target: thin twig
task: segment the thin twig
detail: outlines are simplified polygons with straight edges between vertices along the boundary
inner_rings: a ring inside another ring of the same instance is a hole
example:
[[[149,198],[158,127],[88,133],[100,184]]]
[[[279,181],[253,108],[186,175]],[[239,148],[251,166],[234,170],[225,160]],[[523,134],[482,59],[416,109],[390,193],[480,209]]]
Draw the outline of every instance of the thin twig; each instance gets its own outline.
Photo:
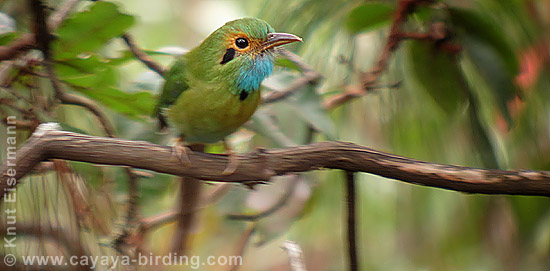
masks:
[[[278,51],[280,55],[286,58],[291,61],[298,66],[301,72],[302,72],[302,76],[297,79],[289,86],[285,89],[277,91],[272,91],[266,94],[262,98],[262,103],[266,104],[276,102],[281,100],[293,94],[302,87],[307,84],[315,84],[323,77],[308,65],[297,55],[286,49],[279,49]]]
[[[111,124],[103,110],[92,100],[82,96],[77,95],[70,93],[63,92],[59,92],[58,97],[63,104],[80,106],[86,109],[90,112],[95,115],[103,128],[107,136],[111,137],[115,137],[114,129]]]
[[[77,0],[68,0],[48,18],[48,22],[50,31],[53,31],[57,29],[66,17],[79,1]],[[3,62],[0,68],[0,85],[6,85],[3,83],[10,79],[8,75],[12,68],[14,62],[9,63]],[[35,39],[34,34],[27,34],[29,35],[20,47],[26,47],[22,50],[16,48],[15,52],[17,53],[26,51],[30,49],[35,48]],[[27,60],[24,62],[29,63],[28,60],[32,59],[31,54],[27,54],[21,58]],[[18,55],[11,53],[6,54],[9,55],[14,55],[9,58],[14,58]],[[33,42],[32,47],[28,47],[31,38]],[[2,50],[0,46],[0,56]],[[25,41],[27,44],[25,45]]]
[[[125,167],[128,178],[128,200],[127,221],[127,225],[132,225],[137,223],[139,210],[138,212],[139,187],[138,176],[132,172],[131,168]]]
[[[15,123],[16,129],[21,130],[27,130],[34,131],[38,126],[40,123],[36,121],[32,120],[16,120]],[[7,117],[7,116],[2,118],[2,123],[7,126],[8,125],[14,125],[12,124],[8,124]]]
[[[2,98],[0,98],[0,105],[4,105],[11,108],[16,111],[24,115],[29,115],[33,113],[31,112],[30,111],[30,110],[23,108],[15,104],[17,103],[12,99]]]
[[[31,49],[35,48],[35,34],[24,34],[19,38],[11,43],[10,45],[6,46],[0,46],[0,61],[10,60],[17,57],[21,54]]]
[[[286,49],[282,48],[278,50],[278,53],[286,58],[296,64],[303,73],[312,73],[316,75],[316,77],[320,78],[322,76],[321,75],[317,73],[314,69],[305,62],[304,62],[302,58],[294,53]]]
[[[147,66],[150,69],[154,71],[163,77],[166,71],[163,67],[154,61],[145,53],[138,47],[132,37],[127,33],[126,33],[121,36],[122,40],[123,39],[134,56]]]
[[[38,49],[42,51],[46,60],[50,60],[50,44],[53,39],[53,35],[51,35],[46,22],[46,16],[45,5],[43,1],[39,0],[28,0],[31,13],[32,13],[33,17],[32,29],[34,30],[35,34],[35,43]]]
[[[384,47],[377,59],[372,69],[368,72],[362,74],[361,78],[362,84],[361,91],[345,92],[333,96],[326,100],[324,104],[325,108],[330,109],[343,104],[355,98],[360,97],[369,92],[372,86],[375,86],[379,80],[381,75],[387,68],[390,57],[397,48],[404,37],[402,35],[401,29],[407,18],[419,5],[429,4],[433,2],[433,0],[400,0],[397,7],[389,34]],[[414,34],[409,33],[405,36],[408,38],[413,38]],[[423,40],[426,36],[424,35],[418,35]]]
[[[177,211],[169,211],[164,213],[150,217],[146,218],[140,219],[140,225],[138,226],[138,230],[134,233],[143,236],[147,232],[158,227],[171,223],[176,222],[176,221],[181,213]],[[218,183],[216,187],[204,195],[201,200],[201,205],[193,209],[188,209],[185,214],[189,214],[205,208],[217,202],[221,197],[223,195],[228,192],[232,184],[230,183]]]
[[[267,93],[262,97],[262,103],[267,104],[277,102],[284,99],[293,94],[298,90],[305,85],[310,83],[315,80],[313,76],[308,74],[304,74],[304,75],[298,78],[290,85],[284,89],[280,90],[274,90]]]
[[[300,180],[298,176],[293,176],[292,180],[291,180],[286,189],[286,191],[277,201],[274,205],[263,211],[255,214],[231,214],[227,215],[227,219],[233,220],[256,221],[260,219],[268,216],[274,213],[283,207],[284,207],[287,202],[291,197],[294,192],[297,185]]]
[[[29,33],[30,34],[25,34],[7,46],[0,46],[0,61],[2,61],[16,58],[21,54],[31,49],[36,48],[36,43],[35,34]],[[55,12],[48,18],[48,27],[53,30],[57,29],[61,23],[78,2],[78,0],[68,0]]]
[[[1,89],[8,92],[10,94],[20,100],[22,100],[29,104],[31,104],[31,102],[28,98],[16,91],[9,87],[2,87]]]
[[[349,271],[355,271],[359,270],[358,263],[357,253],[356,226],[356,192],[355,183],[354,172],[350,171],[345,171],[346,179],[346,195],[347,217],[347,235],[348,247]]]

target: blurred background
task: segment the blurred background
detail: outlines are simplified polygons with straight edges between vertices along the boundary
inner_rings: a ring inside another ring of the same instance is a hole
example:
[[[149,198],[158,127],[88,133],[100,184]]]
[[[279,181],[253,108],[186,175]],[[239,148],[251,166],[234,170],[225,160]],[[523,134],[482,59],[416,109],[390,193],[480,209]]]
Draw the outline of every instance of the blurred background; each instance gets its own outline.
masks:
[[[351,89],[361,89],[363,75],[372,69],[384,48],[399,1],[299,0],[200,0],[126,1],[111,1],[120,13],[132,16],[133,20],[109,22],[115,34],[127,31],[154,60],[166,66],[172,63],[176,55],[199,44],[210,33],[229,20],[250,16],[267,20],[277,31],[297,34],[305,42],[286,46],[322,77],[318,82],[304,85],[288,98],[261,106],[250,123],[230,138],[239,152],[296,145],[329,140],[349,141],[382,151],[426,161],[485,168],[550,170],[550,0],[478,1],[440,1],[417,8],[402,25],[402,31],[408,33],[431,33],[435,25],[443,25],[444,38],[434,42],[427,40],[404,40],[389,58],[389,63],[375,85],[360,97],[328,109],[323,105],[333,96]],[[473,195],[407,184],[367,174],[357,174],[358,196],[358,236],[361,270],[550,270],[550,200],[542,197]],[[321,170],[296,176],[276,177],[271,185],[263,185],[253,191],[237,184],[200,211],[190,242],[189,255],[214,256],[235,255],[248,232],[253,231],[244,249],[242,270],[289,270],[287,254],[280,248],[285,240],[296,241],[302,249],[307,270],[347,270],[345,227],[345,179],[343,173],[335,170]],[[18,187],[18,201],[13,204],[2,203],[2,208],[18,208],[18,224],[64,226],[66,235],[77,236],[92,255],[117,255],[112,242],[124,228],[128,196],[127,178],[124,169],[70,162],[67,171],[47,170],[25,178]],[[118,137],[170,145],[170,134],[157,133],[155,120],[148,116],[163,82],[162,78],[134,59],[121,39],[109,39],[98,46],[74,48],[81,54],[59,53],[57,72],[69,90],[97,101],[105,109]],[[139,217],[146,218],[172,211],[177,201],[178,183],[176,177],[144,171],[139,181]],[[19,34],[29,32],[30,15],[23,0],[1,0],[2,26],[1,46],[6,44]],[[76,106],[60,105],[53,116],[46,116],[40,120],[62,122],[64,129],[95,135],[106,135],[92,114]],[[3,254],[53,255],[67,253],[56,240],[30,236],[17,239],[17,250],[4,249]],[[169,251],[174,230],[174,222],[148,230],[141,247],[148,252],[163,255]],[[284,89],[305,75],[289,61],[280,61],[272,77],[264,82],[264,92]],[[51,92],[48,80],[26,73],[9,88],[28,98],[38,88],[47,97]],[[271,214],[254,221],[235,220],[228,216],[233,214],[255,214],[269,209],[278,206]],[[2,117],[13,114],[25,118],[12,107],[0,105]],[[79,12],[90,12],[94,3],[83,1],[76,7]],[[87,71],[78,73],[63,67],[63,63],[71,63]],[[75,207],[74,194],[80,195],[87,208]],[[20,130],[17,143],[23,143],[30,131]],[[59,31],[61,45],[69,37],[62,26]],[[209,152],[224,152],[221,144],[207,147]],[[6,135],[0,133],[0,144],[5,151]],[[2,88],[0,98],[14,98]],[[59,7],[60,1],[47,1],[51,8]],[[209,270],[226,270],[229,266],[214,266]],[[217,189],[213,184],[204,186],[207,192]],[[163,270],[182,270],[173,267],[154,267]],[[21,108],[33,107],[18,99]]]

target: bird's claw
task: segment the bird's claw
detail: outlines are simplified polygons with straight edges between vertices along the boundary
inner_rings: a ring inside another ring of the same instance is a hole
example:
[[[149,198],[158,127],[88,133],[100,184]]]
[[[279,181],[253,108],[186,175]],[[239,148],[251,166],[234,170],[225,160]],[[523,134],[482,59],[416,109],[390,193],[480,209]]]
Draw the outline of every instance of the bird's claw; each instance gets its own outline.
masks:
[[[235,153],[229,143],[226,139],[223,139],[223,144],[226,150],[226,152],[229,158],[229,161],[226,167],[222,173],[223,176],[231,175],[237,170],[239,163],[239,162]]]
[[[187,166],[191,166],[191,161],[189,157],[189,153],[190,149],[186,146],[178,144],[175,144],[172,148],[172,157],[174,157],[180,161],[182,163]]]
[[[229,161],[226,167],[222,173],[222,175],[228,176],[226,175],[231,175],[237,170],[239,163],[238,159],[236,154],[232,152],[229,152],[228,157],[229,155]]]

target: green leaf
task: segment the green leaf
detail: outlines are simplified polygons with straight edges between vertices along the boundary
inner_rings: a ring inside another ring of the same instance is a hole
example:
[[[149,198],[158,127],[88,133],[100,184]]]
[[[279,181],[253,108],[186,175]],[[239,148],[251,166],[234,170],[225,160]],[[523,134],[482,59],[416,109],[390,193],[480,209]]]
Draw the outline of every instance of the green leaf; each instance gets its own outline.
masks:
[[[480,114],[476,104],[478,103],[472,96],[468,110],[469,112],[470,128],[472,141],[483,165],[483,166],[487,168],[498,169],[499,167],[498,159],[496,155],[488,133],[486,129],[483,126]]]
[[[409,54],[411,66],[411,72],[418,82],[427,92],[433,99],[447,114],[452,115],[465,104],[467,100],[466,91],[461,70],[457,58],[437,48],[431,43],[420,41],[411,41],[409,44]]]
[[[94,55],[89,55],[85,57],[68,59],[56,62],[56,70],[60,79],[74,86],[93,89],[114,86],[117,84],[117,75],[112,65],[110,65],[109,60],[102,59]]]
[[[113,58],[109,58],[109,63],[112,65],[122,65],[134,60],[138,60],[137,59],[130,50],[126,50],[122,51],[120,56]],[[145,53],[149,56],[175,56],[175,54],[174,54],[159,50],[143,50],[141,51]]]
[[[419,6],[413,11],[412,18],[413,18],[419,23],[423,24],[427,24],[433,21],[434,17],[437,18],[438,16],[439,10],[435,9],[431,6]]]
[[[88,89],[80,89],[78,91],[95,100],[101,103],[107,107],[119,113],[135,119],[142,120],[141,118],[150,115],[155,104],[155,100],[152,94],[148,92],[136,92],[132,93],[124,92],[113,87],[105,87],[107,88],[90,90]]]
[[[134,17],[122,13],[118,10],[118,6],[112,3],[100,1],[91,5],[89,10],[78,13],[73,17],[66,20],[56,33],[58,37],[53,45],[56,58],[61,59],[88,52],[95,52],[104,46],[109,40],[122,34],[134,23]]]
[[[18,35],[15,31],[16,29],[15,20],[7,14],[0,12],[0,46],[3,46],[8,44],[18,37]]]
[[[76,133],[85,134],[90,134],[86,131],[82,129],[78,128],[77,128],[69,124],[65,123],[58,123],[61,127],[63,131],[67,131]]]
[[[490,88],[501,112],[508,125],[511,126],[512,120],[507,106],[507,102],[515,98],[519,93],[516,85],[513,80],[514,76],[509,71],[505,62],[495,48],[488,44],[473,38],[466,38],[464,44],[467,54],[476,67],[478,72]]]
[[[57,74],[61,77],[80,76],[83,74],[94,74],[100,69],[109,64],[109,60],[103,59],[94,54],[88,55],[81,54],[79,57],[61,60],[56,61],[56,66],[55,66]]]
[[[353,9],[349,14],[346,20],[346,26],[349,31],[354,34],[360,32],[373,30],[384,25],[389,22],[394,11],[394,5],[386,3],[373,2],[369,2],[364,4]]]
[[[288,59],[284,58],[277,58],[275,62],[275,65],[293,70],[297,71],[301,71],[299,66],[295,63]]]
[[[454,26],[459,28],[459,38],[462,37],[469,36],[474,38],[493,48],[494,51],[504,60],[505,66],[508,70],[509,74],[516,75],[519,71],[519,67],[515,53],[508,42],[503,31],[502,27],[492,22],[482,15],[471,10],[458,8],[450,8],[449,11],[451,21]]]
[[[9,32],[0,35],[0,46],[4,46],[7,45],[17,38],[19,36],[18,33],[14,32]]]

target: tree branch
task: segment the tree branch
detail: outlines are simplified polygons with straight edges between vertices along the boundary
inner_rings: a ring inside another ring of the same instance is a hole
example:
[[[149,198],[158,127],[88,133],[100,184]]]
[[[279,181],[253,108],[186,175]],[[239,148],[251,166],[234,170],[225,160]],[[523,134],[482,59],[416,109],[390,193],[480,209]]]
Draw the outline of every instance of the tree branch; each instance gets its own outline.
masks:
[[[154,71],[163,77],[166,72],[165,68],[163,67],[159,64],[154,61],[145,53],[137,46],[134,40],[129,34],[125,33],[120,37],[125,41],[125,42],[132,53],[136,58],[144,64],[150,69]]]
[[[0,191],[5,191],[13,181],[23,177],[42,161],[49,159],[61,159],[108,165],[134,167],[158,172],[207,180],[242,183],[262,181],[268,181],[272,176],[327,168],[369,173],[410,183],[470,193],[523,195],[534,195],[550,197],[550,171],[504,170],[478,169],[474,168],[425,162],[378,151],[351,143],[333,141],[316,143],[295,147],[257,151],[238,155],[239,167],[234,174],[227,176],[222,174],[228,162],[227,155],[201,153],[195,152],[189,153],[189,158],[192,164],[188,166],[173,158],[173,148],[147,142],[85,135],[59,130],[58,124],[49,123],[40,125],[36,131],[16,154],[15,161],[7,159],[0,169],[2,176],[0,183]],[[1,194],[0,199],[5,195]]]
[[[187,253],[188,245],[188,241],[192,227],[195,222],[197,215],[196,211],[199,207],[202,187],[199,179],[188,177],[180,178],[180,189],[177,220],[179,220],[173,237],[172,252],[184,255]],[[195,144],[191,145],[188,145],[189,150],[197,152],[204,152],[205,144]]]
[[[409,34],[403,35],[401,31],[402,25],[406,22],[408,15],[412,13],[418,6],[423,5],[430,4],[434,2],[433,0],[400,0],[394,15],[390,32],[384,46],[373,67],[369,72],[366,72],[361,75],[362,87],[361,89],[357,88],[353,89],[356,91],[348,91],[332,96],[325,101],[324,106],[329,109],[339,106],[355,98],[363,96],[377,84],[382,74],[387,68],[389,64],[389,60],[391,55],[398,47],[401,41],[405,38],[413,38],[414,35]],[[421,35],[418,37],[425,40],[425,36]]]
[[[265,104],[276,102],[282,100],[291,95],[301,88],[303,86],[307,84],[315,84],[323,77],[308,65],[297,55],[286,49],[279,49],[278,52],[280,55],[297,65],[302,74],[302,76],[296,79],[291,85],[286,88],[282,90],[276,90],[266,93],[262,98],[262,103]]]
[[[18,56],[22,53],[34,48],[35,48],[35,34],[24,34],[19,38],[11,43],[10,45],[4,46],[0,46],[0,61],[4,61],[7,60],[12,59]]]
[[[239,220],[250,221],[254,222],[265,217],[269,216],[284,207],[294,192],[296,187],[299,182],[299,176],[294,176],[286,188],[286,191],[272,206],[265,210],[254,214],[231,214],[227,215],[227,219],[234,220]]]
[[[5,46],[0,46],[0,61],[12,59],[17,57],[21,54],[31,49],[36,48],[36,43],[35,34],[31,33],[23,35],[9,45]],[[61,7],[48,18],[48,27],[52,30],[57,29],[62,22],[68,14],[74,7],[78,2],[78,0],[67,0]]]
[[[358,269],[357,249],[356,238],[356,198],[355,173],[351,171],[345,171],[346,181],[346,194],[347,216],[347,234],[348,248],[349,270],[352,271],[357,271]]]

